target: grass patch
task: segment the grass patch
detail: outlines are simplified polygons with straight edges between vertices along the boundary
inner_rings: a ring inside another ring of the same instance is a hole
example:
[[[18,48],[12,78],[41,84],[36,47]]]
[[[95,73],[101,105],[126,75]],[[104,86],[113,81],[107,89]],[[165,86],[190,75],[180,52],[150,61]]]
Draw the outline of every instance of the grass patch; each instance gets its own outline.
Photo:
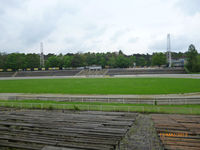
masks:
[[[168,94],[183,93],[200,92],[200,79],[196,79],[168,78],[85,78],[77,79],[71,78],[69,79],[36,79],[14,80],[0,80],[0,93],[44,93],[67,94]]]
[[[132,112],[153,113],[160,113],[181,114],[193,114],[200,115],[200,105],[159,105],[139,104],[130,104],[110,103],[90,102],[60,102],[52,101],[32,100],[0,100],[0,106],[3,107],[26,108],[24,109],[47,109],[51,110],[54,109],[73,110],[77,111],[81,110],[85,110],[106,111],[117,111]]]

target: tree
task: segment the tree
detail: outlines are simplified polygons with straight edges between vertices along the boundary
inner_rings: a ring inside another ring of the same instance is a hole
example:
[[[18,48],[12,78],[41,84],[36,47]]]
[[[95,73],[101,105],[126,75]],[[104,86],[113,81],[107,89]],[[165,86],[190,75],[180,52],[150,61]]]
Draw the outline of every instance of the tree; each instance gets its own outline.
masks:
[[[142,56],[141,56],[137,58],[136,61],[136,65],[139,66],[145,66],[146,64],[145,58]]]
[[[200,72],[200,55],[198,55],[197,58],[197,72]]]
[[[40,56],[37,54],[28,54],[25,56],[25,60],[26,68],[36,68],[40,67]]]
[[[86,53],[85,55],[86,61],[86,65],[89,66],[96,64],[96,57],[95,53]]]
[[[7,54],[3,53],[0,53],[0,69],[6,69],[6,64]]]
[[[122,55],[118,55],[116,59],[116,67],[122,68],[126,68],[129,67],[129,61],[125,56],[121,54]]]
[[[78,53],[76,54],[72,57],[71,64],[72,67],[80,67],[85,66],[84,56],[81,54]]]
[[[191,44],[188,49],[187,56],[187,65],[186,66],[189,71],[193,72],[197,72],[198,70],[198,63],[197,65],[198,61],[198,57],[197,59],[198,53],[194,45],[192,44]]]
[[[116,66],[116,60],[114,56],[111,57],[110,56],[107,64],[112,68],[115,68]]]
[[[129,59],[129,66],[133,67],[134,65],[135,62],[136,64],[136,57],[134,56],[130,56]]]
[[[155,66],[159,66],[160,67],[162,65],[166,65],[166,55],[162,53],[153,53],[152,60],[152,65]]]
[[[63,58],[63,66],[66,68],[71,67],[72,57],[73,56],[65,55]]]
[[[25,58],[25,54],[21,53],[23,54],[17,53],[11,53],[13,54],[9,54],[6,60],[6,68],[10,68],[15,70],[20,69],[24,69],[26,67]]]
[[[50,56],[46,62],[45,66],[46,64],[46,67],[60,67],[60,58],[59,60],[58,56]]]

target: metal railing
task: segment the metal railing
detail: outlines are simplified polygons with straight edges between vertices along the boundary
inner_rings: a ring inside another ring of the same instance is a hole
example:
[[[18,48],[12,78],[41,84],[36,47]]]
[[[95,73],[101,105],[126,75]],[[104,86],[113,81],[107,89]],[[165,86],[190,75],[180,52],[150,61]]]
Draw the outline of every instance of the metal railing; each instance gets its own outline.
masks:
[[[70,96],[66,97],[61,97],[63,96],[58,97],[40,96],[10,96],[3,99],[8,100],[27,100],[29,99],[34,100],[32,99],[39,100],[52,100],[56,101],[75,102],[97,102],[110,103],[114,103],[133,104],[153,104],[157,103],[158,105],[162,105],[179,104],[200,104],[200,97],[181,98],[137,98],[115,97],[83,97],[79,96],[75,97]]]
[[[79,104],[63,104],[45,103],[28,103],[10,102],[0,102],[0,107],[18,108],[23,109],[50,109],[48,110],[54,109],[67,110],[94,111],[108,111],[121,112],[119,111],[128,112],[134,112],[151,113],[170,113],[189,114],[200,114],[200,110],[199,108],[183,107],[162,107],[157,105],[153,106],[126,106],[108,105],[97,105]]]

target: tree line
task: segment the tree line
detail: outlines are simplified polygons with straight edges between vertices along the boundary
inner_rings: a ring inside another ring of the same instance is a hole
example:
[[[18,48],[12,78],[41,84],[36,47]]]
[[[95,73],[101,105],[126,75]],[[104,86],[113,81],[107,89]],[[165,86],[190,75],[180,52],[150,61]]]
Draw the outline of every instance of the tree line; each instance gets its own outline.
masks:
[[[141,54],[125,55],[121,50],[118,52],[96,53],[77,53],[75,54],[71,53],[55,55],[56,54],[50,54],[44,55],[45,63],[45,68],[53,67],[66,68],[74,68],[87,66],[98,65],[102,66],[104,68],[125,68],[137,66],[143,67],[146,66],[166,66],[167,64],[166,57],[166,53],[165,53]],[[41,68],[40,63],[40,54],[30,53],[26,54],[22,53],[9,53],[11,54],[4,53],[0,53],[0,69],[7,69],[9,68],[15,70],[19,69],[34,68]],[[172,54],[172,58],[176,59],[180,58],[184,58],[188,57],[188,62],[190,62],[189,58],[192,57],[191,59],[191,63],[187,66],[189,70],[194,72],[194,71],[199,69],[197,65],[193,68],[194,64],[198,64],[197,62],[200,62],[199,55],[197,51],[193,45],[191,47],[191,44],[188,51],[184,53],[180,52],[179,53],[173,52]],[[190,54],[191,48],[196,50],[191,51],[195,54]]]

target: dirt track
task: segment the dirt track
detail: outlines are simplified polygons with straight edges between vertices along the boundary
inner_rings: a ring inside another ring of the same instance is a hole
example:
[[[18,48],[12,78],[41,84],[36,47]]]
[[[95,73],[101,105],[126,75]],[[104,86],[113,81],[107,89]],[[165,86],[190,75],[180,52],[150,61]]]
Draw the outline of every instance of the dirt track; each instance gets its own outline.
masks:
[[[145,74],[141,75],[140,74],[136,75],[123,75],[107,76],[98,75],[94,76],[90,75],[92,76],[49,76],[33,77],[0,77],[0,80],[9,80],[26,79],[45,79],[62,78],[111,78],[109,77],[116,78],[150,78],[148,77],[152,78],[156,77],[155,78],[161,77],[162,78],[189,78],[200,79],[200,74]]]

